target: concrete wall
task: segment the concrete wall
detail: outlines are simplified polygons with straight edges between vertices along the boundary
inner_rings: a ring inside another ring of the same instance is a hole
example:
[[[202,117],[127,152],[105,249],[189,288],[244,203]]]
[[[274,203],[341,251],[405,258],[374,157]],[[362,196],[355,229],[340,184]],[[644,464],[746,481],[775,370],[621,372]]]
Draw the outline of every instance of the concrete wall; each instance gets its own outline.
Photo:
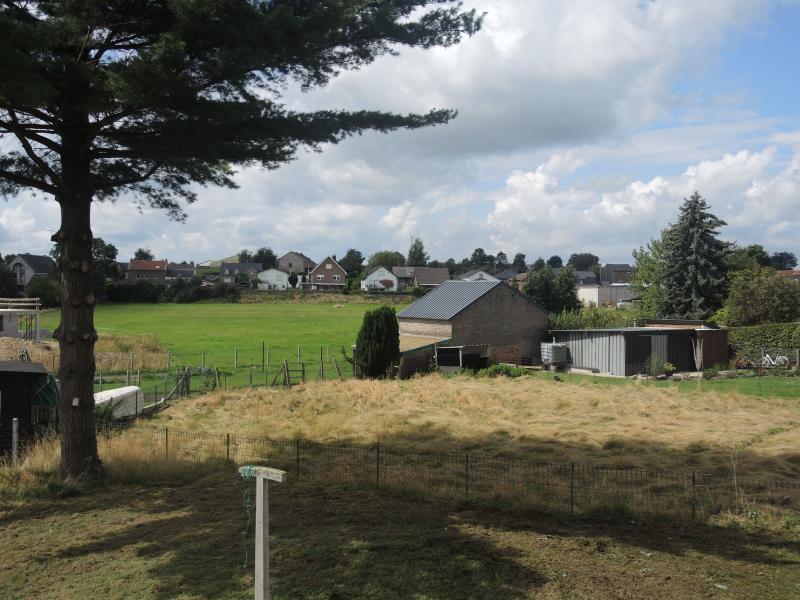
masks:
[[[437,337],[443,339],[450,338],[452,333],[452,327],[450,322],[419,319],[414,319],[398,318],[400,335],[413,335],[431,337]]]
[[[519,362],[522,357],[540,358],[540,344],[546,333],[548,313],[508,286],[499,285],[479,299],[452,320],[452,340],[449,345],[490,345],[490,358],[494,362]]]

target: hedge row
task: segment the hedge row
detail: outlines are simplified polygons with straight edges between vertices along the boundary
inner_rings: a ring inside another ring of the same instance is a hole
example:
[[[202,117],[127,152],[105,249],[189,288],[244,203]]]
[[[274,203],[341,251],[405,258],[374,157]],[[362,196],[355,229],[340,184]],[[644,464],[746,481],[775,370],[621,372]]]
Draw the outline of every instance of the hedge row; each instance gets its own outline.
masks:
[[[800,322],[792,323],[775,323],[751,326],[731,327],[729,331],[729,343],[735,355],[752,356],[761,356],[763,351],[772,353],[777,352],[786,352],[800,347]]]

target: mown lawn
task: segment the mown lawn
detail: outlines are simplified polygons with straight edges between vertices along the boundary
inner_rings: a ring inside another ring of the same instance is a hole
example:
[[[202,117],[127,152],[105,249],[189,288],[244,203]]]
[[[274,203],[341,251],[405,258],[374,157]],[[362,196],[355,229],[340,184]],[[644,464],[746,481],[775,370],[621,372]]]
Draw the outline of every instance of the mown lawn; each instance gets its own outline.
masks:
[[[291,482],[270,486],[272,597],[276,600],[409,599],[428,600],[541,598],[545,599],[668,598],[797,598],[800,590],[800,536],[795,532],[750,532],[723,527],[626,520],[597,523],[557,516],[477,508],[453,502],[435,502],[338,485],[315,486]],[[154,485],[114,484],[78,496],[0,503],[0,598],[252,599],[253,525],[244,504],[253,486],[239,480],[232,467],[188,481]]]

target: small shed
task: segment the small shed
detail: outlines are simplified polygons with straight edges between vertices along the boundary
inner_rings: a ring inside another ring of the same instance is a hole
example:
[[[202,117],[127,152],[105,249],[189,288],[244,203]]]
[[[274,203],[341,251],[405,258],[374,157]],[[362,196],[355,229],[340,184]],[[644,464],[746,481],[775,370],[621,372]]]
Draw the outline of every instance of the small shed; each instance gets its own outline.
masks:
[[[571,366],[619,376],[631,376],[647,372],[651,356],[658,356],[664,361],[673,364],[678,371],[693,371],[697,369],[694,356],[694,349],[701,340],[703,350],[701,368],[727,363],[727,330],[704,322],[660,320],[645,322],[642,326],[608,329],[554,330],[550,332],[555,342],[566,344],[569,349]]]
[[[94,394],[95,407],[109,407],[112,413],[113,418],[118,419],[122,419],[136,416],[143,413],[144,407],[144,396],[140,387],[136,386],[123,386],[123,387],[101,391]]]
[[[0,454],[11,451],[12,441],[12,419],[18,418],[18,431],[22,441],[29,439],[41,431],[57,424],[58,414],[58,384],[41,363],[35,363],[11,361],[0,361]]]

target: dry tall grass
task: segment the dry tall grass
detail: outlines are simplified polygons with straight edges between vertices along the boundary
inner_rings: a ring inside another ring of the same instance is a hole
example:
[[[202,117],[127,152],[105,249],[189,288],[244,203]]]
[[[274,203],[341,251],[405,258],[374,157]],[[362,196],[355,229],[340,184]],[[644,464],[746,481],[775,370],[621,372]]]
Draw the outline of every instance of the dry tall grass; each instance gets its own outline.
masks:
[[[696,393],[670,388],[654,388],[646,385],[610,386],[591,383],[560,383],[529,378],[491,380],[433,375],[408,381],[373,381],[313,382],[285,390],[261,389],[218,392],[174,405],[157,418],[164,424],[186,429],[287,437],[294,436],[322,442],[347,441],[370,443],[380,439],[382,443],[428,451],[468,450],[489,456],[558,462],[570,461],[671,470],[700,470],[717,473],[728,472],[730,448],[739,448],[738,472],[747,477],[779,478],[800,477],[800,402],[784,399],[765,399],[733,394]]]
[[[130,368],[130,354],[134,352],[134,369],[151,370],[165,370],[167,366],[167,355],[157,336],[151,334],[143,335],[114,335],[102,334],[97,341],[95,348],[96,367],[98,371],[115,372],[123,372]],[[27,349],[33,361],[43,363],[49,370],[52,366],[54,361],[57,366],[60,354],[57,342],[39,343],[11,338],[0,338],[0,359],[9,359],[17,357],[23,348]]]

